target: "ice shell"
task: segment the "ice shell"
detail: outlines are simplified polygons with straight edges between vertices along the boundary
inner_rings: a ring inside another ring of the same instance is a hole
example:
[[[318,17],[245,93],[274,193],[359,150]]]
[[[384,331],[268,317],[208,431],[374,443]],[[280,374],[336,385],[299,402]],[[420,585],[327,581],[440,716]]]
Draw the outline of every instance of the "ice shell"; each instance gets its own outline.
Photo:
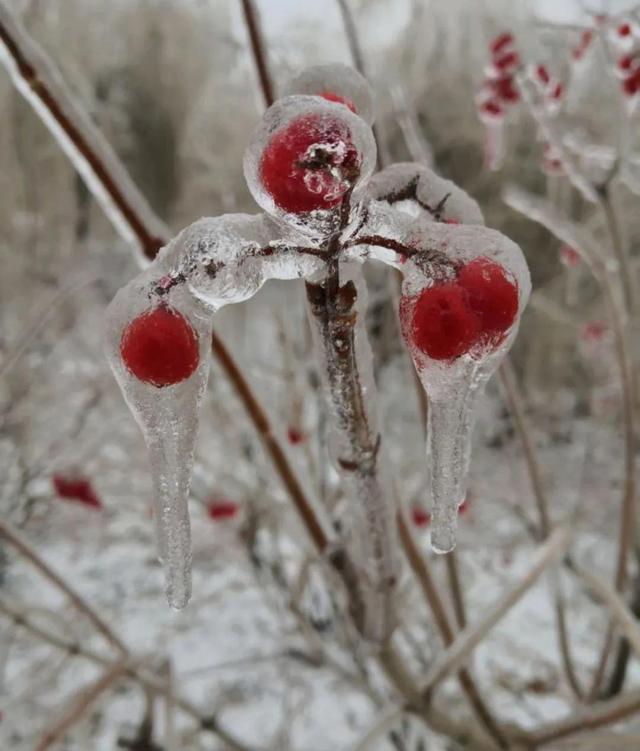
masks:
[[[440,214],[440,221],[447,223],[474,224],[484,224],[484,218],[476,201],[454,183],[440,176],[425,166],[417,163],[408,162],[394,164],[378,172],[369,182],[368,191],[375,200],[386,201],[414,217],[419,217],[434,221],[434,216],[419,203],[434,209],[444,200],[443,208]],[[403,194],[407,196],[414,195],[403,199]]]
[[[360,160],[358,176],[348,181],[334,170],[308,170],[304,178],[310,193],[326,190],[334,191],[339,184],[343,191],[349,183],[353,188],[351,202],[355,210],[362,195],[363,185],[373,172],[376,162],[376,145],[371,129],[364,120],[350,111],[347,107],[313,96],[289,96],[277,101],[268,109],[254,132],[244,158],[244,173],[249,188],[256,202],[269,214],[280,222],[292,227],[305,235],[326,236],[336,231],[340,223],[340,194],[336,193],[334,206],[298,212],[281,208],[264,186],[261,174],[261,166],[264,152],[275,137],[297,119],[307,118],[330,131],[336,123],[347,131]],[[325,145],[329,153],[336,148],[335,142]],[[334,177],[332,185],[327,185],[322,181]],[[322,146],[322,142],[312,145],[317,148]],[[286,179],[286,164],[282,175]]]
[[[191,550],[188,502],[200,404],[209,373],[211,337],[211,312],[194,299],[183,283],[163,290],[163,278],[158,269],[152,266],[119,291],[106,312],[105,352],[127,403],[141,428],[148,448],[153,482],[153,498],[159,557],[165,569],[165,587],[169,603],[176,609],[184,607],[190,598],[191,586]],[[171,386],[159,387],[139,380],[123,365],[120,349],[123,332],[132,319],[162,303],[182,314],[198,335],[199,365],[188,378]]]
[[[285,89],[285,95],[313,95],[318,96],[328,93],[336,95],[354,104],[356,114],[372,126],[375,119],[375,104],[373,91],[367,80],[353,68],[343,64],[331,64],[312,66],[304,69],[291,79]]]
[[[203,218],[184,229],[158,256],[157,265],[172,277],[184,276],[192,294],[216,310],[228,304],[241,302],[253,296],[269,278],[290,279],[312,276],[321,264],[316,257],[299,252],[294,248],[305,243],[305,238],[282,232],[283,228],[264,215],[229,214],[214,218]]]

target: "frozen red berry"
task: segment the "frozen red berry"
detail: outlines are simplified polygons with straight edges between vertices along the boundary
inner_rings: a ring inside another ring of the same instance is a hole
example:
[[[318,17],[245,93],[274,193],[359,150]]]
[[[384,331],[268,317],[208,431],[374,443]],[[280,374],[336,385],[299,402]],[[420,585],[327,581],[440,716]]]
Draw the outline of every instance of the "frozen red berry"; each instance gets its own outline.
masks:
[[[490,50],[492,55],[496,55],[513,44],[514,38],[512,34],[508,32],[503,32],[492,40],[490,44]]]
[[[57,495],[61,499],[78,503],[98,510],[103,508],[103,504],[97,495],[89,479],[81,477],[71,477],[60,474],[54,474],[52,477],[52,484]]]
[[[207,506],[207,514],[213,521],[227,520],[233,518],[238,514],[240,509],[239,504],[231,500],[221,498],[221,499],[212,499]]]
[[[620,37],[626,37],[630,36],[632,32],[632,28],[630,23],[624,23],[618,26],[617,32]]]
[[[322,91],[319,95],[325,99],[329,101],[345,105],[354,113],[357,113],[356,107],[352,100],[337,94],[331,91]]]
[[[497,97],[503,101],[509,103],[513,103],[518,101],[520,97],[519,91],[517,89],[511,76],[497,78],[491,81],[490,84]]]
[[[550,83],[550,76],[548,70],[545,65],[539,64],[536,68],[536,76],[541,83],[546,84]]]
[[[434,360],[452,360],[469,351],[478,337],[479,330],[478,319],[469,306],[466,292],[455,280],[426,287],[415,302],[412,323],[412,338],[416,347]]]
[[[519,65],[520,59],[518,53],[511,51],[493,59],[493,64],[495,68],[501,71],[506,71],[515,68]]]
[[[480,105],[480,114],[485,117],[493,119],[497,119],[503,116],[503,109],[501,105],[497,102],[493,100],[488,100]]]
[[[353,142],[348,124],[336,116],[313,114],[297,117],[272,137],[263,152],[260,164],[260,177],[265,189],[271,196],[276,205],[284,211],[296,214],[331,209],[339,205],[359,174],[361,158]]]
[[[294,426],[289,426],[287,431],[287,435],[289,442],[293,445],[298,445],[304,442],[307,436],[298,428]]]
[[[463,266],[458,275],[458,283],[466,293],[469,306],[478,318],[481,340],[483,344],[497,345],[515,321],[518,310],[518,286],[501,265],[482,255]]]
[[[199,365],[199,347],[197,334],[186,317],[174,309],[161,305],[143,313],[130,322],[124,331],[120,345],[120,352],[124,365],[135,377],[144,382],[159,387],[174,385],[190,377]]]
[[[430,524],[431,520],[431,514],[425,509],[421,506],[416,505],[412,507],[411,512],[411,517],[414,524],[417,528],[425,528]]]
[[[565,244],[560,249],[560,259],[563,264],[568,267],[571,268],[575,267],[579,265],[581,261],[581,256],[575,249],[570,246]]]
[[[631,70],[635,60],[635,56],[631,54],[622,56],[618,60],[618,67],[622,70],[627,71]]]

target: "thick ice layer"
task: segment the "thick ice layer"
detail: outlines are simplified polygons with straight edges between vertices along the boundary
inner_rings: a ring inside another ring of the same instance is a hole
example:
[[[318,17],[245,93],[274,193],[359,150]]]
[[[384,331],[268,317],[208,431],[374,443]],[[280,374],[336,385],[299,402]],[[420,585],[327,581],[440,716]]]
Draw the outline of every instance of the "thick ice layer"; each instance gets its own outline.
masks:
[[[370,85],[362,75],[348,65],[339,64],[332,64],[313,66],[304,69],[289,82],[285,89],[285,95],[312,95],[330,97],[339,97],[345,101],[346,106],[352,107],[358,115],[370,125],[374,122],[375,116],[374,95]]]
[[[346,107],[316,96],[290,96],[279,100],[268,109],[255,130],[244,157],[244,174],[253,197],[264,210],[280,222],[306,235],[321,239],[336,231],[341,223],[341,206],[346,196],[353,210],[357,211],[364,183],[374,171],[376,160],[376,145],[371,129],[363,119],[353,113]]]
[[[175,287],[160,296],[156,291],[159,281],[157,270],[153,266],[120,290],[107,311],[105,348],[108,359],[128,404],[143,432],[149,453],[154,493],[153,501],[159,555],[164,567],[167,598],[173,608],[182,608],[188,603],[191,590],[191,553],[189,516],[187,504],[190,486],[195,442],[197,435],[199,406],[207,381],[210,359],[211,321],[210,312],[190,295],[184,286]],[[123,362],[121,348],[124,332],[132,320],[161,306],[180,313],[196,333],[199,357],[196,369],[186,380],[162,387],[141,380],[133,374]]]
[[[425,166],[417,163],[409,162],[394,164],[377,173],[369,182],[368,190],[372,198],[378,201],[384,201],[416,218],[421,218],[448,223],[474,224],[484,224],[483,215],[476,201],[454,183],[441,177]]]

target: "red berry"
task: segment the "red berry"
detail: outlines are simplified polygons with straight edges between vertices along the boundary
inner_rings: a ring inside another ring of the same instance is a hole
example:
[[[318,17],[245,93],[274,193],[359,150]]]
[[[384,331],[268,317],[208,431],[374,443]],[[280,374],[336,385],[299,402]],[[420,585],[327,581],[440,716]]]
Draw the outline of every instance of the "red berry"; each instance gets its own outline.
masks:
[[[519,93],[514,84],[512,76],[495,79],[490,83],[491,87],[499,98],[506,102],[512,103],[518,101],[520,97]]]
[[[480,113],[493,117],[500,117],[503,113],[503,109],[501,105],[497,102],[493,100],[488,100],[480,106]]]
[[[549,95],[552,100],[558,100],[562,98],[564,91],[564,87],[562,83],[558,82],[554,87]]]
[[[455,280],[425,288],[416,301],[413,313],[412,326],[412,338],[415,345],[433,360],[450,360],[458,357],[471,349],[478,336],[479,330],[477,317],[469,307],[466,292]]]
[[[603,340],[607,331],[607,327],[603,322],[597,321],[593,321],[584,325],[582,332],[582,337],[586,342],[593,343],[598,343]]]
[[[361,160],[347,125],[339,118],[328,115],[309,114],[296,118],[273,136],[263,152],[260,165],[260,176],[266,190],[281,209],[293,213],[300,213],[330,209],[340,204],[344,195],[348,191],[358,174]]]
[[[563,245],[560,249],[560,260],[565,266],[573,268],[579,265],[581,261],[581,257],[579,253],[573,248],[567,245]]]
[[[618,67],[623,70],[629,70],[631,69],[635,59],[635,55],[625,55],[618,60]]]
[[[550,76],[546,66],[541,64],[536,67],[536,75],[539,80],[544,84],[548,84],[550,81]]]
[[[318,95],[327,100],[347,106],[353,113],[357,113],[356,107],[352,100],[337,94],[331,91],[323,91]]]
[[[464,515],[468,511],[470,503],[468,495],[458,507],[458,514],[460,515]]]
[[[411,510],[411,517],[413,522],[416,527],[421,528],[425,528],[430,524],[431,520],[431,514],[425,509],[420,506],[414,506]]]
[[[622,85],[624,93],[628,96],[632,96],[636,94],[640,89],[640,69],[629,76],[625,78]]]
[[[516,67],[520,61],[519,55],[515,52],[508,52],[493,60],[493,64],[497,70],[504,71]]]
[[[239,505],[233,501],[225,499],[217,499],[210,501],[207,507],[207,514],[211,519],[216,521],[230,519],[236,516],[240,509]]]
[[[173,385],[190,377],[199,365],[199,348],[197,335],[187,318],[174,309],[161,305],[140,315],[130,322],[123,333],[120,345],[120,351],[123,362],[129,371],[140,380],[158,387]]]
[[[52,478],[52,484],[59,498],[70,501],[76,502],[91,508],[102,509],[103,505],[96,493],[91,483],[88,479],[80,477],[69,477],[59,474],[54,474]]]
[[[510,279],[502,266],[486,257],[480,256],[461,268],[458,277],[458,283],[467,294],[469,306],[479,320],[480,340],[483,344],[498,344],[516,319],[518,308],[518,287],[515,280]]]
[[[513,43],[514,39],[513,35],[508,32],[503,32],[494,39],[490,44],[490,50],[493,56],[502,51]]]
[[[287,433],[288,441],[293,445],[297,445],[304,442],[306,438],[305,434],[301,430],[294,426],[289,426]]]
[[[620,37],[626,37],[632,34],[632,29],[630,23],[623,23],[618,27],[617,32]]]

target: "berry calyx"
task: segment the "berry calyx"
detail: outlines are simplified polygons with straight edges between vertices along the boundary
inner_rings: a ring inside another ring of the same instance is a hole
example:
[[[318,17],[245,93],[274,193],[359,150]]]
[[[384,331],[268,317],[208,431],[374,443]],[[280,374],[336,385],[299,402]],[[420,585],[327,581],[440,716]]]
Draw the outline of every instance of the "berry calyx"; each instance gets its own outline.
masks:
[[[298,214],[319,210],[329,210],[339,205],[358,177],[361,164],[361,157],[353,142],[349,126],[338,117],[313,113],[295,118],[273,136],[263,152],[260,164],[260,177],[265,189],[278,207],[287,212]]]
[[[352,100],[337,94],[331,91],[323,91],[318,95],[329,101],[345,105],[347,107],[355,114],[357,114],[357,111],[355,105]]]
[[[187,318],[177,311],[164,305],[160,305],[143,313],[130,322],[124,331],[120,342],[120,353],[125,367],[139,380],[157,387],[164,387],[176,384],[189,378],[197,368],[199,363],[199,348],[197,335]]]
[[[482,255],[466,264],[459,270],[456,279],[438,283],[424,289],[413,304],[409,330],[409,335],[415,347],[434,360],[453,360],[477,347],[494,348],[500,344],[516,319],[518,310],[518,286],[501,265]],[[406,300],[402,302],[405,310],[409,310]]]

